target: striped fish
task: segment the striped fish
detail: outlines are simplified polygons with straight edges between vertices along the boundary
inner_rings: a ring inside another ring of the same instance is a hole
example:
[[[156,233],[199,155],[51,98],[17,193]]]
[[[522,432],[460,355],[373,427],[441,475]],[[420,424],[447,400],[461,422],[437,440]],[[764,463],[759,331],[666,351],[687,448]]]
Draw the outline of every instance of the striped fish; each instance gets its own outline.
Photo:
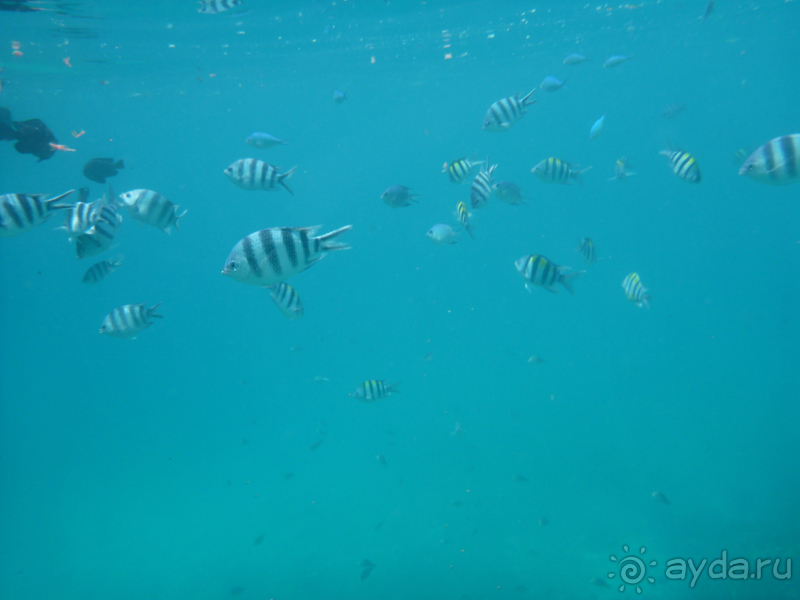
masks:
[[[272,299],[284,315],[291,320],[294,320],[302,317],[304,313],[304,309],[299,296],[294,288],[283,281],[268,287]]]
[[[466,204],[461,200],[457,205],[456,211],[456,215],[459,222],[468,233],[472,239],[475,239],[472,230],[474,229],[474,225],[471,225],[469,220],[471,215],[468,211]]]
[[[114,206],[106,206],[102,207],[96,222],[90,230],[76,238],[76,251],[79,259],[95,256],[102,253],[111,247],[118,228],[122,221],[122,217],[117,212],[118,209]]]
[[[574,295],[574,290],[570,282],[585,272],[583,271],[566,274],[567,267],[557,265],[542,255],[526,255],[514,262],[518,271],[526,281],[525,286],[528,291],[532,291],[532,286],[539,286],[557,294],[558,290],[555,286],[559,283],[565,287],[569,293]]]
[[[233,183],[243,189],[251,191],[263,190],[268,191],[278,191],[278,185],[284,187],[292,196],[293,193],[285,181],[293,174],[297,167],[294,167],[285,173],[279,175],[278,168],[263,161],[251,158],[237,160],[223,171]]]
[[[144,304],[135,304],[125,305],[117,308],[107,315],[104,320],[100,329],[100,333],[119,338],[128,338],[135,337],[140,332],[152,325],[151,318],[164,318],[160,315],[154,313],[161,303],[159,303],[147,309]]]
[[[546,182],[568,184],[570,179],[574,179],[582,185],[581,174],[592,168],[590,167],[578,170],[577,165],[573,165],[560,159],[551,157],[543,160],[530,170],[542,180]]]
[[[173,225],[178,231],[178,220],[186,214],[189,210],[184,210],[182,214],[177,214],[178,205],[175,205],[163,196],[153,191],[145,189],[136,189],[121,194],[120,198],[127,208],[129,214],[134,220],[146,225],[150,225],[170,234]]]
[[[580,244],[576,250],[580,252],[585,263],[590,266],[594,264],[597,260],[595,244],[592,239],[585,237],[581,239]]]
[[[95,284],[101,281],[115,270],[120,264],[122,260],[122,257],[111,260],[104,260],[96,263],[85,272],[82,281],[87,284]]]
[[[242,0],[200,0],[198,12],[202,14],[217,14],[239,5],[242,4]]]
[[[22,234],[45,222],[57,210],[70,208],[72,204],[63,204],[59,202],[75,190],[70,191],[48,200],[43,200],[45,194],[10,194],[0,195],[0,237],[10,237]]]
[[[520,99],[518,95],[507,97],[499,100],[490,106],[485,116],[482,129],[493,132],[499,132],[506,131],[526,113],[525,107],[533,104],[537,101],[530,99],[536,88]]]
[[[669,163],[674,173],[687,182],[698,183],[701,181],[701,174],[696,159],[690,154],[679,149],[673,148],[667,140],[668,149],[660,151],[660,154],[668,157]]]
[[[447,171],[451,182],[457,184],[463,183],[471,173],[472,168],[477,165],[481,165],[483,161],[477,161],[463,157],[451,162],[447,167]]]
[[[628,171],[629,165],[627,156],[617,160],[615,164],[615,176],[609,179],[608,181],[619,180],[625,180],[628,176],[637,174],[634,172]]]
[[[352,228],[351,224],[341,228],[318,237],[313,236],[320,226],[301,228],[273,228],[261,230],[249,235],[238,242],[230,253],[222,273],[237,281],[251,285],[268,286],[282,281],[310,267],[324,256],[326,251],[350,249],[349,245],[333,241],[333,239]]]
[[[87,231],[93,226],[96,219],[102,206],[102,200],[98,200],[94,202],[87,202],[89,194],[89,187],[83,187],[78,190],[79,197],[78,201],[65,211],[65,224],[55,229],[67,231],[70,236],[70,241],[73,241],[75,236],[79,235]]]
[[[649,308],[648,300],[652,297],[647,292],[648,290],[643,285],[640,280],[638,273],[632,272],[626,276],[622,283],[623,288],[627,298],[639,307],[646,306],[644,307]]]
[[[782,185],[794,183],[800,181],[800,134],[792,134],[773,139],[761,146],[750,155],[739,170],[739,175],[746,175],[759,182],[774,185]]]
[[[382,380],[369,380],[362,383],[355,391],[352,395],[363,402],[373,402],[384,398],[394,392],[399,394],[399,390],[397,389],[398,383],[392,384]]]
[[[473,209],[481,209],[487,205],[492,195],[492,177],[497,165],[491,165],[488,155],[486,165],[482,165],[480,171],[475,177],[472,184],[470,196],[471,200],[471,205]]]

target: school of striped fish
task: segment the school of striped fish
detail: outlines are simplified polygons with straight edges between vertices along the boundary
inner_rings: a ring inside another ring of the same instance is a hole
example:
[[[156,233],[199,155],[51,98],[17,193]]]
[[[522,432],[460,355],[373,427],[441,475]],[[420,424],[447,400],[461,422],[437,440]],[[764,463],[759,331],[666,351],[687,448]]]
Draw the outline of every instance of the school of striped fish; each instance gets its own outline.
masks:
[[[0,238],[22,235],[47,222],[57,212],[63,215],[63,224],[57,229],[65,231],[78,259],[97,257],[113,248],[125,214],[134,222],[171,233],[188,212],[157,191],[141,188],[115,194],[109,185],[107,194],[90,202],[88,188],[80,189],[76,201],[70,201],[74,189],[49,198],[42,194],[13,192],[0,195]],[[347,224],[321,235],[317,226],[260,228],[233,244],[221,273],[237,282],[266,289],[280,312],[291,321],[303,317],[304,309],[299,292],[285,280],[312,267],[330,252],[351,248],[337,239],[352,227]],[[426,235],[436,245],[447,246],[457,245],[461,229],[475,242],[477,225],[473,211],[484,211],[494,197],[509,205],[531,205],[536,197],[509,180],[494,181],[499,165],[473,154],[445,162],[443,171],[454,185],[469,184],[469,201],[459,200],[451,217],[453,225],[443,222],[432,225]],[[745,159],[737,173],[766,185],[787,185],[800,182],[800,133],[781,135],[762,144]],[[538,85],[529,84],[527,94],[505,95],[498,89],[499,99],[486,108],[481,129],[492,135],[501,135],[513,127],[523,127],[526,121],[548,117],[537,112],[535,91],[568,94],[567,80],[579,85],[580,75],[562,79],[549,75]],[[534,247],[513,262],[528,291],[542,289],[556,294],[562,288],[575,295],[574,282],[588,271],[575,271],[541,254]],[[288,181],[299,168],[282,169],[258,158],[244,157],[219,170],[238,188],[249,191],[284,192],[294,195]],[[149,307],[143,302],[114,307],[103,319],[99,332],[110,337],[134,338],[163,316],[157,313],[160,303]],[[529,170],[542,183],[585,186],[584,176],[593,166],[582,167],[558,156],[548,156],[545,147],[539,160]],[[674,176],[686,183],[701,184],[700,162],[694,154],[666,140],[666,148],[659,151]],[[350,395],[363,402],[374,402],[399,392],[397,383],[368,378]],[[621,281],[625,298],[638,307],[649,308],[652,296],[637,271],[633,270]],[[391,209],[413,207],[423,195],[404,185],[392,184],[379,197]],[[96,261],[86,271],[81,282],[95,286],[123,267],[120,256]],[[255,132],[244,141],[254,149],[264,150],[289,143],[266,132]],[[218,14],[240,6],[243,0],[200,0],[198,13]],[[588,269],[599,260],[595,241],[583,236],[576,250]],[[634,174],[626,156],[615,161],[613,181],[624,181]],[[634,55],[619,54],[610,56],[600,63],[603,69],[622,68]],[[606,112],[589,128],[588,141],[599,139],[606,125]],[[662,111],[665,119],[675,119],[687,109],[685,104],[671,104]],[[563,59],[562,64],[574,68],[592,59],[574,52]],[[336,89],[333,94],[334,103],[343,104],[348,94]],[[702,17],[707,18],[713,10],[713,0]]]

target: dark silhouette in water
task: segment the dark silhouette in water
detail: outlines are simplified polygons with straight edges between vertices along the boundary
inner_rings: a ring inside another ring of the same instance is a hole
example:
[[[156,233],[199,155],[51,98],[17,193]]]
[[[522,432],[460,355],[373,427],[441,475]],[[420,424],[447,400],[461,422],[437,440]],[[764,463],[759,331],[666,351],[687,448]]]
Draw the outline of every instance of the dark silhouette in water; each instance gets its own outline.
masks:
[[[56,151],[51,144],[57,144],[57,140],[49,128],[40,119],[32,119],[24,121],[12,121],[9,109],[0,107],[0,140],[16,140],[14,146],[18,153],[35,155],[40,161],[50,158]]]
[[[363,568],[360,579],[363,581],[367,579],[370,575],[375,566],[372,562],[367,559],[363,559],[359,565]]]
[[[232,587],[230,591],[230,595],[235,596],[237,596],[241,594],[246,589],[240,586],[236,585]]]
[[[118,170],[124,168],[124,163],[122,159],[115,162],[112,158],[93,158],[86,163],[83,170],[84,176],[91,180],[101,184],[105,183],[107,178],[112,177],[118,174]],[[247,444],[247,440],[243,440],[243,445]]]
[[[265,538],[265,534],[261,534],[254,539],[254,546],[257,546],[261,544]]]

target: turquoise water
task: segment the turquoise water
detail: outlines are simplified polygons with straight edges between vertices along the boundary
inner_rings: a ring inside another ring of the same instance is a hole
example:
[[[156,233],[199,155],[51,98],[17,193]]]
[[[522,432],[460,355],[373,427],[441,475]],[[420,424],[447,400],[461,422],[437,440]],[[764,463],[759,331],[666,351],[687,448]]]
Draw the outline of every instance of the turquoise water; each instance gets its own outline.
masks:
[[[624,7],[576,2],[400,2],[272,3],[247,0],[236,11],[202,16],[191,1],[164,6],[79,2],[67,14],[2,12],[1,104],[17,119],[41,118],[70,149],[41,163],[0,142],[0,192],[57,193],[90,184],[93,200],[106,189],[80,174],[90,157],[124,158],[127,167],[110,181],[116,191],[152,188],[189,211],[171,236],[124,217],[113,249],[99,259],[125,255],[121,268],[95,287],[80,283],[93,259],[77,260],[57,217],[29,233],[0,241],[2,297],[0,379],[0,596],[5,599],[362,598],[604,598],[637,596],[631,585],[620,595],[617,559],[644,547],[654,585],[642,580],[642,598],[798,598],[797,576],[778,582],[769,571],[759,580],[667,580],[664,563],[669,559],[762,558],[800,558],[798,400],[799,186],[769,187],[739,176],[735,153],[797,130],[799,2],[719,2],[710,18],[701,20],[705,1],[652,2]],[[219,274],[235,242],[262,227],[319,225],[323,233],[352,223],[342,240],[352,245],[289,280],[305,304],[305,317],[289,322],[263,291]],[[494,178],[516,181],[530,199],[521,207],[493,200],[472,216],[476,239],[436,247],[424,234],[435,223],[457,224],[453,212],[470,188],[449,183],[442,164],[475,153],[499,165]],[[576,295],[525,289],[513,261],[532,252],[587,272],[575,282]],[[222,174],[229,163],[249,156],[297,171],[288,182],[295,194],[241,191]],[[532,90],[548,75],[570,79],[558,93],[534,92],[538,102],[508,132],[493,134],[480,129],[485,112],[499,98]],[[105,315],[118,306],[142,301],[165,316],[133,340],[112,339],[97,333]],[[529,170],[550,155],[588,168],[581,185],[544,184]],[[698,186],[679,180],[660,154],[666,139],[696,156],[704,178]],[[401,393],[368,405],[348,396],[367,378],[399,382]],[[649,311],[627,301],[619,284],[634,270],[653,294]],[[384,189],[398,183],[420,194],[420,204],[391,210],[379,198]],[[289,139],[289,145],[261,151],[243,143],[254,130]],[[600,261],[587,268],[575,248],[584,235],[594,239]],[[613,182],[614,162],[627,154],[635,177]],[[607,111],[603,134],[589,142],[589,128]],[[574,51],[592,60],[569,68],[561,60]],[[671,102],[688,107],[672,121],[661,115]],[[619,68],[601,66],[613,54],[632,54]],[[342,105],[332,101],[335,88],[348,93]],[[91,30],[97,37],[75,36],[74,26]],[[364,558],[377,565],[362,581]]]

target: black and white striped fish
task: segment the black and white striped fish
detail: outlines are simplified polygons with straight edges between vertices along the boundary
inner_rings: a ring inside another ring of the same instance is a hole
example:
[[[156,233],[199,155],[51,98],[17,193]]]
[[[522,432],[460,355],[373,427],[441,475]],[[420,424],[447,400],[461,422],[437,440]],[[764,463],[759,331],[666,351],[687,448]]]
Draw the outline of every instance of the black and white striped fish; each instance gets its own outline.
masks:
[[[134,337],[152,324],[151,318],[163,318],[161,315],[155,314],[155,310],[159,307],[161,303],[159,303],[147,309],[144,304],[134,304],[126,305],[116,308],[106,316],[100,329],[100,333],[119,338],[129,338]]]
[[[202,14],[217,14],[225,11],[229,9],[242,4],[242,0],[200,0],[198,12]]]
[[[506,131],[526,113],[525,107],[533,104],[537,101],[530,99],[536,88],[520,99],[518,95],[507,97],[499,100],[490,106],[485,116],[482,129],[493,132],[499,132]]]
[[[65,216],[64,225],[55,229],[67,231],[70,236],[70,241],[73,241],[76,236],[86,232],[93,226],[96,219],[102,206],[102,200],[98,200],[94,202],[87,202],[89,195],[89,187],[84,187],[79,189],[78,194],[78,201],[65,211]]]
[[[580,240],[580,244],[576,250],[580,252],[585,263],[590,266],[594,264],[597,261],[596,248],[592,238],[585,237]]]
[[[632,272],[626,276],[622,283],[623,288],[627,298],[639,307],[646,306],[644,307],[649,308],[648,300],[652,297],[647,292],[648,290],[643,285],[640,280],[638,273]]]
[[[304,309],[299,296],[294,288],[283,281],[268,287],[272,299],[284,315],[291,320],[301,318],[304,314]]]
[[[492,177],[497,165],[491,165],[488,155],[486,164],[481,166],[479,173],[475,177],[472,184],[470,196],[471,200],[471,205],[473,209],[479,209],[485,207],[492,195]]]
[[[461,200],[457,205],[456,212],[456,216],[459,222],[465,229],[472,239],[475,239],[472,231],[475,227],[470,222],[471,215],[468,211],[466,204]]]
[[[463,157],[450,162],[446,167],[450,181],[456,184],[460,184],[464,182],[471,173],[471,171],[474,166],[482,164],[482,161],[475,161],[474,157],[470,159]]]
[[[96,263],[85,272],[82,281],[87,284],[94,284],[98,283],[113,272],[120,264],[122,260],[122,256],[121,258],[105,260]]]
[[[332,240],[352,228],[351,224],[339,229],[317,237],[313,237],[319,226],[300,228],[269,228],[252,233],[238,242],[231,251],[222,273],[237,281],[251,285],[268,286],[282,281],[310,267],[323,257],[327,251],[350,249],[349,245]]]
[[[367,380],[358,387],[352,395],[363,402],[373,402],[384,398],[393,393],[399,393],[398,387],[398,383],[391,384],[382,380]]]
[[[43,223],[57,210],[70,208],[72,204],[63,204],[59,202],[75,190],[70,191],[48,200],[43,200],[45,194],[10,194],[0,195],[0,237],[12,237],[26,232]]]
[[[574,179],[582,185],[581,174],[592,168],[577,169],[577,165],[574,165],[560,159],[551,157],[543,160],[530,170],[542,180],[546,182],[568,184],[570,179]]]
[[[526,255],[514,262],[518,271],[526,281],[525,286],[528,291],[532,291],[532,286],[542,287],[557,294],[558,290],[555,286],[559,283],[565,287],[569,293],[574,295],[574,290],[570,282],[584,273],[584,270],[568,274],[564,272],[570,268],[557,265],[542,255]]]
[[[800,182],[800,134],[791,134],[772,139],[754,151],[743,164],[739,171],[739,175],[746,175],[759,182],[774,185],[782,185]]]
[[[278,168],[258,159],[248,158],[238,160],[231,164],[224,172],[233,183],[244,190],[255,191],[259,190],[268,191],[278,191],[278,185],[284,187],[292,196],[293,193],[285,181],[293,174],[297,166],[282,174],[278,173]]]
[[[118,228],[122,221],[122,217],[117,212],[117,207],[106,205],[102,207],[98,217],[94,225],[90,230],[76,238],[76,251],[79,259],[95,256],[102,253],[111,247]]]
[[[121,194],[120,198],[126,207],[130,215],[134,220],[146,225],[150,225],[170,234],[173,225],[178,231],[178,220],[186,214],[189,210],[184,210],[182,214],[177,214],[178,205],[173,204],[168,199],[154,191],[145,189],[136,189]]]
[[[699,167],[695,158],[687,152],[672,147],[667,140],[668,149],[660,151],[660,154],[668,157],[669,163],[674,173],[683,180],[693,183],[700,183],[701,177]]]

